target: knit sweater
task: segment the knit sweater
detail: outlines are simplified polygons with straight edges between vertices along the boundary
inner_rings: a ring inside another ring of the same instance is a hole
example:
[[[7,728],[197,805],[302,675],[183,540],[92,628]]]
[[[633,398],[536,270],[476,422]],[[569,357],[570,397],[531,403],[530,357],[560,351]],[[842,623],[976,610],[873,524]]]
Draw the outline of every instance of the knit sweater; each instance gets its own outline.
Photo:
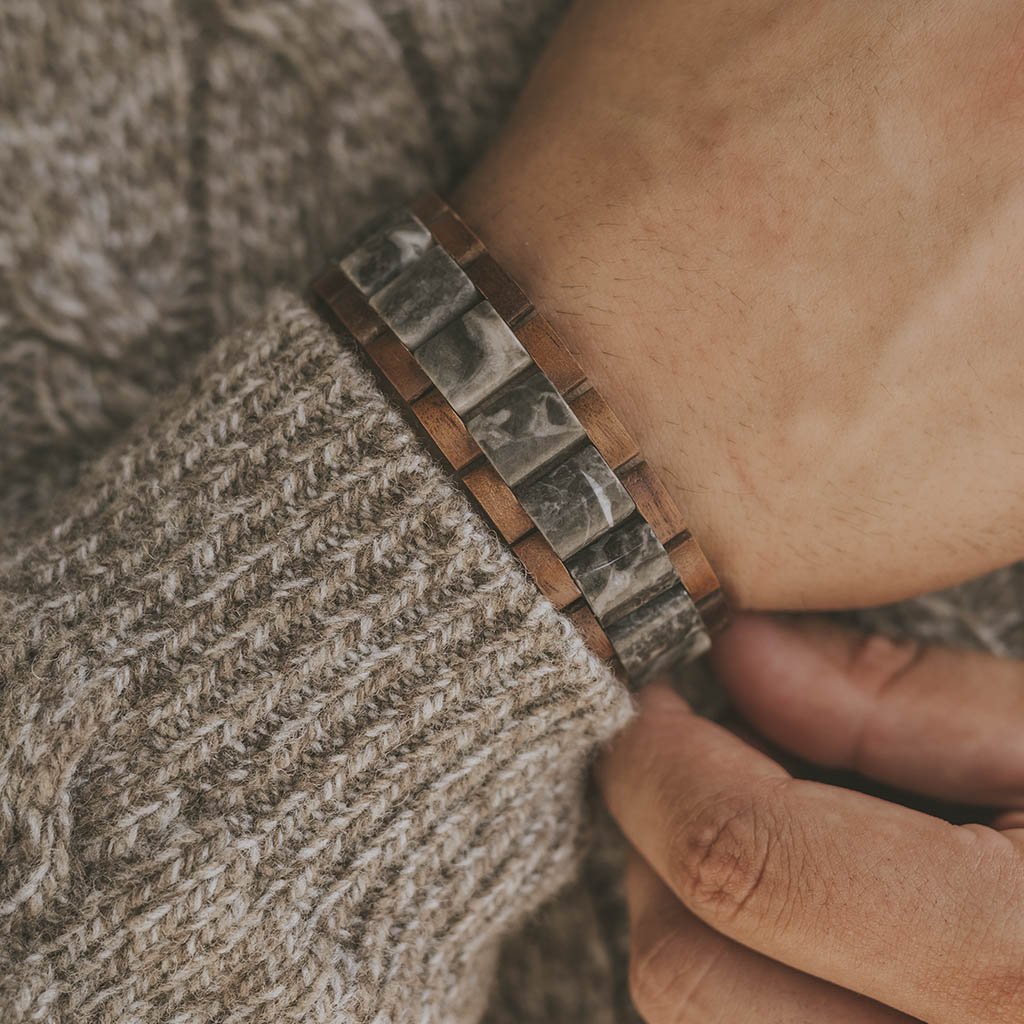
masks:
[[[578,851],[585,755],[629,713],[624,691],[530,583],[355,363],[355,357],[297,300],[283,297],[259,326],[231,335],[203,360],[193,380],[126,445],[110,453],[87,474],[51,530],[15,557],[6,577],[0,706],[0,845],[4,863],[0,995],[5,1020],[154,1021],[471,1020],[480,1015],[500,936],[570,876]]]
[[[458,174],[494,130],[560,7],[558,0],[303,0],[141,0],[134,2],[10,0],[0,11],[0,625],[0,1020],[63,1022],[459,1021],[620,1023],[630,1018],[616,844],[599,821],[596,845],[588,843],[587,759],[630,713],[625,694],[472,511],[360,367],[349,342],[324,328],[290,287],[299,286],[363,215]],[[869,624],[1011,653],[1024,653],[1024,572],[997,573],[965,589],[861,616]]]

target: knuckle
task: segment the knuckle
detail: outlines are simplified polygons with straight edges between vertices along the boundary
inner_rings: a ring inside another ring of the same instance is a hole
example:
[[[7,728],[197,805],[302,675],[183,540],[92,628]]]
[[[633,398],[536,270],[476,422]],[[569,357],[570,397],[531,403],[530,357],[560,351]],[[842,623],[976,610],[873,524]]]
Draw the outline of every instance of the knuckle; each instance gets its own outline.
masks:
[[[848,666],[848,673],[851,679],[870,693],[881,694],[895,687],[926,655],[928,648],[921,643],[911,640],[896,640],[880,634],[866,634],[851,648]]]
[[[772,798],[759,790],[717,799],[672,829],[670,856],[675,874],[674,883],[681,898],[699,917],[725,923],[745,914],[763,916],[785,896],[784,873],[779,870],[777,852],[783,831],[771,808]]]

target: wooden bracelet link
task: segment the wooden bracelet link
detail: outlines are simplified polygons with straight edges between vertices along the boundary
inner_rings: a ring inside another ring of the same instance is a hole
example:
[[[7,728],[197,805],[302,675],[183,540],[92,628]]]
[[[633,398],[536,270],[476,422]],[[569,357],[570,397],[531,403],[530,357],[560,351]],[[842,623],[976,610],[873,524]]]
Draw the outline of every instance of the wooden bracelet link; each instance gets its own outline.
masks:
[[[482,512],[517,555],[545,595],[571,619],[596,654],[616,662],[630,682],[638,686],[673,663],[696,658],[709,648],[710,634],[725,625],[726,606],[718,580],[675,505],[630,436],[552,328],[461,219],[440,198],[432,194],[364,229],[353,248],[314,283],[313,292],[335,320],[353,335],[382,379],[402,402]]]

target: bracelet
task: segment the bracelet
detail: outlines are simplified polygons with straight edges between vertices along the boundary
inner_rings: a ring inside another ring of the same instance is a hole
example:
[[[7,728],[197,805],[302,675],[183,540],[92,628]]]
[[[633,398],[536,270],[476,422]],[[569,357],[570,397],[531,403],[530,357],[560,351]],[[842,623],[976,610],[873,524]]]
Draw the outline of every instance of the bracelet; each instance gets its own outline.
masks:
[[[364,228],[348,253],[314,282],[313,291],[332,319],[352,334],[380,377],[410,412],[430,444],[460,480],[478,508],[511,547],[547,598],[568,616],[597,655],[615,662],[630,682],[638,686],[676,662],[693,660],[709,649],[710,634],[725,625],[726,605],[718,580],[675,505],[629,435],[548,323],[460,218],[433,194]]]

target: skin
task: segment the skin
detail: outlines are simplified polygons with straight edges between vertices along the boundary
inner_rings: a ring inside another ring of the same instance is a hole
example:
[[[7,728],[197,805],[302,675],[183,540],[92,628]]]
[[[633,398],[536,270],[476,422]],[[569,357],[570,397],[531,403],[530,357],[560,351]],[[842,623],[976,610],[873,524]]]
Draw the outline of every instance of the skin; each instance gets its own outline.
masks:
[[[975,0],[883,0],[858,5],[842,0],[648,0],[638,3],[592,0],[572,10],[499,141],[461,189],[457,205],[491,249],[556,324],[598,388],[608,397],[676,497],[735,603],[758,609],[832,608],[884,602],[952,583],[1024,556],[1024,288],[1024,29],[1019,2],[992,1],[981,18]]]
[[[1024,703],[1024,670],[1019,664],[970,653],[903,647],[809,621],[798,627],[767,619],[743,617],[715,656],[718,672],[741,712],[784,750],[828,766],[850,769],[905,790],[1002,809],[986,823],[959,825],[858,792],[797,777],[720,726],[696,717],[668,686],[651,686],[639,697],[639,715],[605,754],[597,769],[605,801],[634,847],[626,884],[631,920],[631,982],[636,1006],[649,1024],[889,1024],[919,1020],[934,1024],[1015,1024],[1024,1018]]]
[[[1024,557],[1024,45],[1024,9],[1019,2],[960,0],[638,0],[590,0],[572,9],[501,138],[460,189],[456,206],[557,327],[679,502],[736,606],[760,610],[865,607],[950,584]],[[786,758],[853,771],[909,793],[987,808],[965,827],[851,790],[799,778],[728,731],[694,716],[669,689],[656,685],[639,697],[639,715],[601,761],[597,774],[608,805],[635,849],[627,880],[633,934],[631,974],[636,1002],[650,1024],[895,1024],[1003,1024],[1024,1019],[1024,667],[975,654],[895,645],[811,621],[801,626],[748,614],[716,645],[716,668],[744,718]]]

